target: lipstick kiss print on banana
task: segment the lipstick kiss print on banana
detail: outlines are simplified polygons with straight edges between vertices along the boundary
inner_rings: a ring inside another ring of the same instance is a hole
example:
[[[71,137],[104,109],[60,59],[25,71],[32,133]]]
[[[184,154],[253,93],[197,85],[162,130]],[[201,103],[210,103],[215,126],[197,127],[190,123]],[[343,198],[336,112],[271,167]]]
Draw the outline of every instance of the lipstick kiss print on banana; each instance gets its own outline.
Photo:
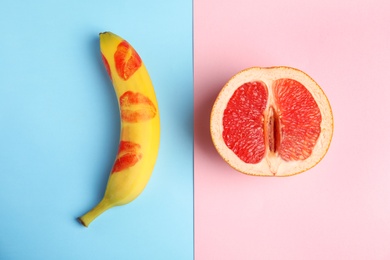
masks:
[[[121,125],[120,142],[117,155],[109,177],[105,193],[103,198],[96,207],[78,219],[84,226],[88,227],[93,220],[102,213],[112,207],[126,204],[131,202],[143,191],[149,180],[157,158],[160,135],[160,122],[157,101],[152,83],[146,68],[139,55],[129,43],[120,37],[110,32],[100,33],[100,45],[102,57],[104,65],[113,84],[118,100],[121,117]]]

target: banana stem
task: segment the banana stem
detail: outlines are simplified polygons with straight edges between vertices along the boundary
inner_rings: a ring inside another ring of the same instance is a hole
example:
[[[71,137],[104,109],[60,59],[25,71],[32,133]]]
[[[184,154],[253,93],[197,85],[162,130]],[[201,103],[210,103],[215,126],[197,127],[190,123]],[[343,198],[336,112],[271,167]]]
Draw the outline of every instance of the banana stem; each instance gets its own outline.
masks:
[[[91,222],[101,214],[105,211],[112,207],[112,206],[104,197],[93,209],[77,219],[80,223],[86,227],[88,227]]]

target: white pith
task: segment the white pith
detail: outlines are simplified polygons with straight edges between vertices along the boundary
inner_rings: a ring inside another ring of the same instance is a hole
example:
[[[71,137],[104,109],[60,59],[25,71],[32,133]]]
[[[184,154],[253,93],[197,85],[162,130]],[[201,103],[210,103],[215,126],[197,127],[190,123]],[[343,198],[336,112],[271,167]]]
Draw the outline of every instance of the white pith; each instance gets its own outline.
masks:
[[[325,94],[315,81],[302,71],[288,67],[275,67],[267,68],[253,67],[240,72],[233,77],[229,81],[220,92],[214,104],[211,115],[210,126],[212,139],[216,148],[219,153],[232,167],[241,172],[252,175],[273,176],[287,176],[296,174],[304,171],[314,166],[323,158],[327,151],[331,141],[333,133],[333,116],[329,102]],[[244,162],[232,151],[227,147],[223,139],[223,126],[222,122],[223,118],[223,114],[228,102],[236,89],[245,83],[255,81],[261,81],[265,83],[268,89],[268,99],[265,114],[273,103],[272,85],[274,81],[282,78],[287,78],[296,80],[305,86],[312,95],[320,109],[322,118],[320,135],[310,157],[305,160],[297,161],[285,161],[275,154],[266,149],[265,157],[262,161],[256,164],[249,164]]]

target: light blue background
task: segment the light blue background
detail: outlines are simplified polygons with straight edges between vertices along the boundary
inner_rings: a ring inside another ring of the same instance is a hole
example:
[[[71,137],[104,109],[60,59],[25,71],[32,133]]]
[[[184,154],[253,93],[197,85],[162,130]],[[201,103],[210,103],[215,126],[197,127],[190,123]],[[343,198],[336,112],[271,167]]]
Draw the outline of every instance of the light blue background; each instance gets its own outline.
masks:
[[[193,96],[192,59],[192,1],[186,0],[154,1],[150,0],[134,1],[28,1],[2,0],[0,11],[1,36],[0,47],[0,259],[193,259]],[[87,228],[80,225],[75,219],[89,210],[102,198],[110,169],[114,160],[119,140],[119,114],[113,88],[101,62],[98,35],[101,31],[111,31],[125,38],[135,47],[147,66],[155,87],[161,115],[161,141],[158,161],[149,184],[140,197],[128,205],[111,209],[99,217]]]

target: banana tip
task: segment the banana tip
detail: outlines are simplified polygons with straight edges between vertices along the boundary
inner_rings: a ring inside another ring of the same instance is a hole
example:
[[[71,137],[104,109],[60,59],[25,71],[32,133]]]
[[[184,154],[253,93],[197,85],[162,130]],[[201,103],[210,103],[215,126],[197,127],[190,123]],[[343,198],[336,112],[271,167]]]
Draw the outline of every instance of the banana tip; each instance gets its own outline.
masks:
[[[81,218],[80,216],[78,219],[77,217],[77,221],[85,227],[88,227]]]

